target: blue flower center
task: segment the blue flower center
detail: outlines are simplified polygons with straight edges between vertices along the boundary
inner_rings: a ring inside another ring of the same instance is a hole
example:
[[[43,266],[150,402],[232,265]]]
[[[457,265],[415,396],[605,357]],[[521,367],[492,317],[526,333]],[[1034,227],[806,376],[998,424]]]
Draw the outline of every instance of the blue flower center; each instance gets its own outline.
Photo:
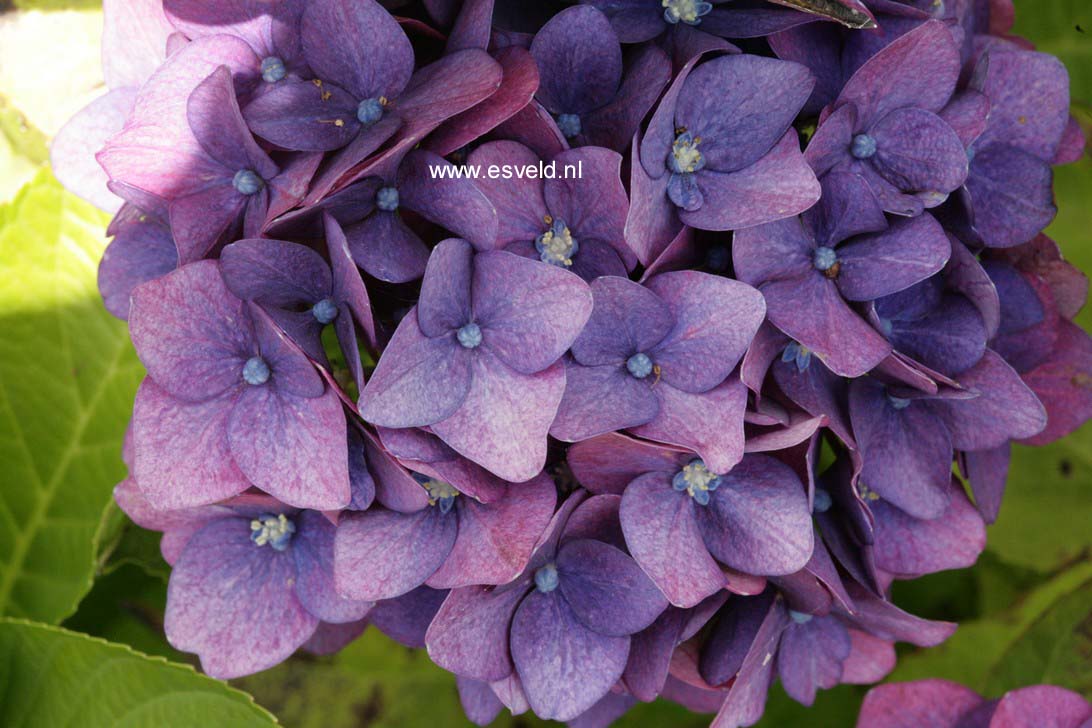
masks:
[[[807,370],[810,364],[812,352],[800,343],[794,341],[788,344],[782,354],[781,361],[787,363],[794,362],[798,372],[803,372]]]
[[[567,268],[573,266],[573,258],[579,250],[579,243],[572,235],[564,220],[548,218],[547,222],[551,225],[547,231],[537,237],[535,241],[535,246],[541,261],[558,267]]]
[[[821,246],[816,248],[813,254],[813,263],[815,268],[820,271],[826,272],[834,268],[838,261],[836,251],[831,247]]]
[[[250,537],[253,543],[260,547],[267,544],[277,551],[282,551],[286,550],[296,530],[294,524],[283,514],[276,515],[264,514],[250,521]]]
[[[534,580],[536,588],[539,592],[546,593],[550,593],[558,587],[559,579],[557,568],[552,562],[543,566],[536,571],[534,575]]]
[[[874,156],[877,150],[877,143],[875,138],[867,134],[857,134],[852,140],[850,150],[853,157],[860,160],[868,159]]]
[[[701,137],[695,137],[688,131],[683,131],[677,135],[672,145],[672,149],[667,161],[667,166],[670,171],[676,174],[691,174],[704,168],[705,160],[698,148],[702,141]]]
[[[474,349],[482,343],[482,333],[480,327],[475,323],[471,322],[460,328],[457,332],[457,339],[462,346],[468,349]]]
[[[681,492],[685,491],[700,505],[707,505],[710,500],[710,493],[718,488],[721,483],[721,477],[709,471],[701,459],[694,459],[677,473],[672,480],[672,486],[674,490]]]
[[[813,511],[820,513],[824,513],[829,510],[832,505],[832,498],[826,490],[821,488],[816,488],[814,492],[813,503]]]
[[[360,101],[357,110],[357,118],[360,123],[366,127],[374,124],[380,120],[384,112],[387,101],[384,97],[374,97]]]
[[[902,410],[907,408],[911,403],[910,399],[901,398],[888,394],[887,397],[889,404],[896,410]]]
[[[437,506],[442,514],[448,514],[454,506],[455,499],[460,493],[455,487],[448,483],[419,473],[412,473],[412,477],[427,491],[429,505]]]
[[[582,130],[582,124],[579,116],[575,114],[561,114],[556,117],[558,127],[562,133],[567,139],[571,139],[579,135]]]
[[[248,169],[236,171],[232,181],[234,188],[238,193],[248,196],[255,194],[261,190],[266,184],[259,175],[253,171]]]
[[[394,212],[399,208],[400,200],[399,194],[397,189],[393,187],[382,187],[377,191],[376,198],[376,205],[380,210],[388,212]]]
[[[245,363],[242,370],[242,378],[250,385],[255,386],[264,384],[269,380],[271,372],[267,363],[260,356],[255,356],[248,359]]]
[[[643,379],[647,377],[653,372],[654,366],[652,361],[648,355],[644,353],[636,353],[628,358],[626,365],[627,370],[634,378]]]
[[[287,75],[287,70],[283,62],[279,57],[273,56],[265,57],[261,62],[261,74],[264,81],[268,83],[275,83],[283,79]]]
[[[663,14],[665,21],[670,24],[676,24],[680,22],[690,25],[699,25],[701,17],[709,13],[713,8],[711,3],[698,0],[662,0]]]
[[[794,623],[799,624],[805,624],[809,622],[813,619],[813,615],[789,609],[789,615]]]
[[[324,298],[313,305],[311,309],[312,314],[317,321],[323,325],[329,324],[337,318],[338,314],[338,308],[331,298]]]

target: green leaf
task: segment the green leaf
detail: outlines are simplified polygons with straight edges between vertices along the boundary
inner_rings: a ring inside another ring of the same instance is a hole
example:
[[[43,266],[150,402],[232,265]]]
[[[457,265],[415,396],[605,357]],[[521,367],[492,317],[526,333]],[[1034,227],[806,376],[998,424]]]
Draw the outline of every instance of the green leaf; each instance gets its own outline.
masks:
[[[1062,440],[1040,448],[1015,446],[1006,493],[998,520],[988,531],[988,549],[1005,561],[1044,572],[1053,572],[1092,547],[1092,447],[1092,424],[1086,424],[1082,429]]]
[[[1058,56],[1069,68],[1073,98],[1087,102],[1092,101],[1092,6],[1085,0],[1016,0],[1016,23],[1014,32],[1032,41],[1040,51]]]
[[[0,491],[0,614],[57,623],[70,613],[90,587],[95,568],[99,531],[113,485],[126,474],[119,453],[141,368],[130,344],[125,324],[106,313],[97,294],[96,269],[103,250],[106,216],[63,190],[47,170],[42,172],[1,215],[5,222],[0,231],[0,378],[0,457],[4,470],[4,486]]]
[[[192,668],[141,654],[125,647],[60,628],[18,620],[0,619],[0,724],[10,728],[37,728],[41,726],[120,726],[232,728],[276,725],[276,720],[243,693],[197,673]]]
[[[1047,614],[1056,604],[1083,589],[1092,576],[1092,561],[1083,561],[1068,569],[1033,591],[1009,610],[987,618],[963,623],[948,641],[936,647],[900,656],[899,664],[887,680],[895,682],[932,678],[952,679],[985,694],[991,682],[991,674],[1007,659],[1006,652],[1016,644],[1040,618]],[[1033,677],[1026,684],[1041,682]]]
[[[102,7],[102,0],[14,0],[14,7],[18,9],[29,10],[58,11],[56,10],[83,10],[98,9]]]
[[[13,151],[34,164],[42,164],[48,161],[49,155],[48,141],[45,135],[39,130],[4,96],[0,95],[0,136],[5,138]]]

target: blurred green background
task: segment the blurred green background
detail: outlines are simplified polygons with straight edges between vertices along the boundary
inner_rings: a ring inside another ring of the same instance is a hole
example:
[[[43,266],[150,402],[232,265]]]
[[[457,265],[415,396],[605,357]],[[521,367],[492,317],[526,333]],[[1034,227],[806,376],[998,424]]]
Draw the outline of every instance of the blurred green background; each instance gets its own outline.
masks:
[[[118,451],[141,371],[123,325],[102,310],[94,281],[107,217],[62,190],[47,170],[47,141],[69,116],[102,91],[98,49],[102,10],[94,0],[0,0],[0,697],[0,726],[59,725],[76,716],[84,726],[112,725],[124,715],[131,725],[271,725],[274,715],[285,726],[465,726],[452,677],[431,665],[424,652],[405,649],[372,630],[340,654],[326,659],[300,655],[275,669],[225,686],[194,673],[190,657],[173,651],[161,636],[167,569],[158,554],[157,538],[127,522],[110,500],[111,488],[124,474]],[[1049,682],[1092,694],[1092,429],[1090,425],[1061,442],[1036,450],[1017,447],[1004,507],[977,566],[896,585],[897,604],[924,617],[961,621],[962,627],[947,644],[931,650],[904,649],[892,680],[940,677],[958,680],[992,697],[1020,685]],[[1092,132],[1092,4],[1087,0],[1017,0],[1017,30],[1044,51],[1060,56],[1070,68],[1075,113]],[[1081,269],[1092,272],[1092,156],[1056,172],[1059,217],[1048,231]],[[822,694],[809,712],[774,688],[762,726],[852,726],[864,689],[844,686]],[[704,726],[709,720],[666,704],[638,706],[618,726]],[[500,717],[495,725],[530,726],[541,722],[525,717]],[[1087,308],[1077,320],[1088,330],[1092,315]]]

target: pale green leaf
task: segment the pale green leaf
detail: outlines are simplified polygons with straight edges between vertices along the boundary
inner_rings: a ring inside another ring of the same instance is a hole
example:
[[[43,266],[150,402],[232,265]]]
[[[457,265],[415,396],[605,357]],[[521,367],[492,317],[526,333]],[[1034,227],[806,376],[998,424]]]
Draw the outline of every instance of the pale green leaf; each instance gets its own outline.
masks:
[[[105,245],[106,216],[63,190],[47,171],[41,172],[0,217],[6,222],[0,230],[0,411],[0,455],[4,476],[0,494],[0,614],[56,623],[72,612],[90,587],[95,568],[97,537],[113,485],[125,474],[119,451],[141,370],[130,343],[125,324],[105,312],[96,289],[96,268]]]

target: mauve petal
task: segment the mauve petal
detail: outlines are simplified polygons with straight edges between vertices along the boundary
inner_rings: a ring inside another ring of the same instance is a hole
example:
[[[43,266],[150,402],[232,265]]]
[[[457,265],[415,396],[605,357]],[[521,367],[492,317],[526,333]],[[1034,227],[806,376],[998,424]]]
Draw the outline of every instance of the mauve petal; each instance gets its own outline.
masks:
[[[990,117],[991,107],[990,99],[985,95],[970,88],[956,93],[952,100],[937,114],[954,130],[964,146],[969,148],[982,134]]]
[[[583,328],[591,313],[593,302],[591,288],[577,276],[554,266],[546,265],[503,251],[488,251],[475,256],[472,287],[472,315],[481,328],[484,347],[517,373],[531,375],[550,367],[567,351]]]
[[[889,339],[900,352],[936,371],[953,376],[970,368],[980,360],[985,350],[987,336],[981,316],[972,303],[962,296],[948,294],[943,297],[941,305],[927,315],[917,319],[905,321],[892,320]]]
[[[1055,157],[1052,161],[1054,165],[1067,165],[1079,161],[1083,156],[1086,145],[1085,135],[1080,123],[1074,116],[1071,115]]]
[[[423,335],[431,338],[447,335],[471,321],[471,286],[474,250],[467,242],[457,239],[450,239],[442,242],[433,249],[422,281],[420,298],[417,308],[417,322]]]
[[[947,27],[939,21],[929,21],[894,41],[874,56],[849,79],[836,104],[852,103],[857,105],[861,127],[867,127],[893,109],[912,106],[935,112],[940,111],[954,93],[961,66],[959,49]]]
[[[147,499],[157,508],[172,509],[215,503],[245,491],[251,484],[233,460],[228,445],[228,421],[232,411],[234,394],[194,404],[175,399],[148,377],[138,389],[134,404],[132,425],[134,458],[133,473]]]
[[[1026,444],[1040,445],[1052,442],[1076,430],[1092,416],[1092,387],[1087,386],[1092,373],[1092,340],[1082,328],[1069,321],[1062,321],[1054,354],[1046,361],[1024,375],[1024,380],[1045,406],[1048,413],[1047,426],[1042,432],[1025,440]]]
[[[385,447],[408,467],[424,474],[444,480],[477,502],[490,503],[501,499],[508,491],[509,484],[458,454],[435,436],[422,430],[414,429],[391,430],[381,428],[379,432]]]
[[[470,178],[441,178],[438,169],[454,166],[430,151],[416,150],[408,155],[399,167],[397,187],[401,205],[473,244],[479,250],[491,249],[497,237],[497,214],[492,204]]]
[[[173,200],[170,204],[169,216],[172,233],[177,245],[181,262],[186,263],[197,261],[208,256],[217,245],[239,237],[252,237],[257,235],[258,229],[249,230],[245,222],[254,220],[256,216],[252,213],[248,215],[252,200],[261,208],[263,199],[268,200],[268,190],[264,189],[251,198],[247,198],[237,192],[232,185],[230,176],[223,167],[216,173],[218,177],[206,188]]]
[[[723,704],[711,724],[711,728],[726,728],[730,726],[751,725],[759,719],[764,711],[768,689],[773,677],[774,663],[772,657],[776,650],[777,644],[788,620],[787,610],[781,604],[779,599],[775,599],[750,642],[740,665],[738,674],[728,691]]]
[[[316,77],[342,85],[361,100],[384,96],[393,100],[405,88],[413,71],[414,55],[409,40],[392,15],[374,0],[309,0],[304,11],[300,29],[303,52]]]
[[[375,509],[345,516],[339,524],[334,545],[334,575],[339,593],[353,599],[373,601],[398,597],[423,584],[443,563],[452,549],[458,530],[458,517],[453,513],[442,514],[437,507],[429,507],[415,513],[407,514]]]
[[[871,161],[874,167],[892,184],[904,191],[947,194],[957,189],[967,178],[969,162],[963,143],[949,124],[933,113],[915,108],[895,109],[884,117],[869,131],[877,143],[877,151]]]
[[[471,722],[479,726],[487,726],[495,720],[504,706],[487,682],[467,678],[456,675],[456,685],[463,711]]]
[[[814,87],[814,79],[806,66],[790,62],[750,55],[727,55],[702,64],[689,74],[675,110],[675,124],[702,139],[699,149],[710,170],[727,173],[752,165],[769,152],[786,133]]]
[[[623,678],[626,688],[634,697],[645,702],[652,702],[662,692],[669,673],[671,655],[682,638],[688,612],[680,609],[669,607],[655,622],[643,631],[632,636],[630,652]]]
[[[705,201],[701,208],[693,211],[680,210],[679,215],[683,222],[699,229],[714,230],[736,230],[790,217],[806,211],[820,199],[821,186],[800,152],[797,134],[789,130],[768,153],[749,166],[729,173],[706,170],[694,175]]]
[[[178,253],[169,230],[166,225],[150,216],[141,215],[138,219],[129,222],[116,231],[114,238],[107,247],[99,264],[97,283],[106,308],[117,317],[127,319],[129,315],[131,294],[135,287],[163,276],[178,267]]]
[[[647,352],[660,343],[675,325],[675,319],[668,304],[649,289],[622,277],[612,276],[595,279],[590,285],[593,296],[593,308],[585,326],[572,345],[572,353],[577,362],[586,366],[610,364],[619,365],[636,352]]]
[[[438,665],[461,676],[487,681],[501,680],[511,674],[513,667],[509,652],[509,626],[517,607],[526,594],[526,584],[521,588],[494,588],[475,586],[451,591],[430,625],[425,639],[429,657]]]
[[[945,680],[929,679],[908,683],[893,683],[875,687],[866,694],[857,724],[858,728],[917,728],[921,726],[940,728],[956,728],[962,717],[984,701],[978,694],[966,687]]]
[[[347,428],[348,450],[348,462],[351,496],[351,500],[348,509],[353,510],[367,510],[375,500],[376,488],[375,479],[368,468],[367,448],[358,426],[352,424]]]
[[[651,422],[629,429],[637,436],[690,449],[696,452],[713,472],[727,472],[741,459],[744,447],[743,414],[746,407],[747,389],[738,378],[729,378],[716,387],[702,394],[690,394],[661,382],[657,389],[661,410]]]
[[[332,655],[339,652],[363,634],[369,623],[365,618],[356,622],[342,623],[330,623],[322,622],[308,640],[300,648],[315,655]]]
[[[572,513],[565,525],[563,536],[559,542],[563,545],[575,540],[588,539],[608,544],[624,552],[627,548],[619,519],[621,496],[612,494],[601,494],[586,498]]]
[[[651,265],[668,247],[684,227],[677,214],[677,209],[666,195],[672,176],[664,174],[655,179],[648,175],[643,165],[632,164],[630,180],[630,206],[627,216],[625,231],[626,242],[645,266]],[[632,155],[637,155],[637,139],[635,135]]]
[[[489,351],[482,350],[473,360],[472,381],[463,401],[452,415],[432,425],[433,432],[459,453],[505,480],[516,483],[528,480],[540,472],[546,461],[547,433],[555,416],[565,388],[565,369],[561,362],[533,375],[523,375],[511,369]]]
[[[164,627],[168,640],[176,649],[199,654],[204,671],[211,676],[224,679],[250,674],[273,666],[287,658],[312,635],[320,621],[303,608],[290,586],[298,576],[292,554],[258,546],[251,541],[249,523],[246,518],[226,518],[209,524],[192,537],[172,571],[168,589]]]
[[[388,637],[411,649],[420,649],[424,647],[426,631],[449,592],[421,586],[401,596],[379,602],[369,616],[369,620]]]
[[[512,657],[532,709],[541,718],[568,721],[586,711],[602,698],[622,675],[629,649],[629,638],[604,636],[589,630],[576,618],[565,599],[557,592],[546,594],[534,590],[521,604],[512,621],[511,634]]]
[[[789,574],[799,570],[809,561],[814,545],[810,512],[805,489],[791,468],[772,457],[761,455],[748,455],[727,474],[721,476],[721,486],[712,493],[709,505],[695,509],[697,523],[705,545],[717,560],[731,567],[751,574],[774,575]]]
[[[671,78],[671,62],[664,50],[652,45],[639,47],[634,57],[627,62],[621,85],[614,97],[607,105],[594,110],[581,117],[582,132],[577,138],[584,144],[604,147],[625,153],[635,133]]]
[[[259,356],[267,365],[271,372],[271,383],[281,395],[292,395],[304,398],[312,398],[321,397],[326,389],[323,379],[301,349],[292,341],[269,315],[255,303],[248,303],[249,315],[253,322]],[[312,315],[308,315],[307,322],[317,324]],[[243,387],[243,391],[247,390],[248,385]]]
[[[813,16],[787,8],[773,8],[768,6],[757,8],[728,6],[724,8],[714,7],[713,11],[702,18],[700,27],[703,32],[734,39],[757,38],[766,36],[804,24],[814,22]],[[796,5],[796,2],[786,2],[785,5]]]
[[[609,22],[604,14],[590,6],[577,6],[558,13],[539,30],[530,46],[530,50],[538,66],[541,80],[536,97],[545,107],[555,114],[582,114],[605,105],[611,101],[619,88],[623,70],[622,49]]]
[[[600,541],[581,539],[568,541],[561,548],[557,557],[559,588],[576,618],[586,627],[601,635],[612,636],[627,636],[648,627],[668,605],[661,592],[631,557],[619,548]]]
[[[365,617],[373,605],[369,602],[346,599],[338,594],[335,588],[334,567],[334,545],[336,528],[325,516],[315,511],[304,511],[294,519],[297,530],[291,544],[291,551],[296,561],[297,575],[295,593],[300,602],[309,613],[325,622],[338,623],[355,622]]]
[[[854,442],[845,405],[847,386],[845,379],[834,374],[820,362],[811,362],[803,372],[799,371],[795,362],[775,361],[772,369],[774,380],[785,395],[796,404],[813,416],[826,418],[825,424],[845,443],[852,446]]]
[[[359,405],[361,416],[370,423],[378,426],[398,428],[430,425],[450,417],[466,400],[471,389],[473,364],[471,356],[457,344],[453,335],[429,339],[418,328],[416,311],[411,311],[403,318],[360,397]]]
[[[427,580],[433,588],[456,588],[473,585],[507,583],[519,576],[529,562],[532,550],[552,517],[557,498],[555,484],[547,476],[540,476],[530,482],[510,486],[503,497],[488,504],[482,504],[467,496],[460,498],[457,505],[459,523],[458,536],[445,563]]]
[[[998,331],[1001,316],[1000,303],[997,288],[975,255],[963,244],[949,236],[951,244],[951,257],[945,272],[947,284],[970,300],[978,310],[986,329],[987,340],[993,339]]]
[[[253,300],[261,304],[289,309],[301,306],[309,307],[329,295],[332,286],[331,273],[322,256],[312,249],[300,244],[271,239],[249,239],[235,242],[225,248],[220,255],[220,268],[226,284],[233,294],[244,300]]]
[[[366,458],[376,483],[376,500],[385,507],[391,510],[403,513],[412,513],[425,508],[428,504],[428,494],[404,467],[400,465],[380,444],[368,431],[364,429],[363,434]]]
[[[989,97],[991,106],[987,128],[980,141],[983,147],[994,141],[1010,145],[1046,161],[1052,160],[1069,123],[1069,80],[1065,66],[1058,58],[1044,53],[998,50],[985,55],[982,74],[978,74],[972,81],[973,86]]]
[[[862,483],[910,515],[925,519],[938,517],[946,510],[950,497],[949,487],[952,451],[950,435],[943,423],[923,401],[913,401],[901,410],[891,403],[883,385],[871,380],[859,380],[850,384],[850,413],[853,427],[864,463]]]
[[[671,487],[671,472],[651,472],[635,478],[626,488],[622,500],[620,516],[628,547],[634,558],[673,605],[686,608],[693,606],[725,587],[726,580],[718,565],[709,554],[703,542],[694,513],[698,507],[686,493],[679,493]]]
[[[203,261],[179,269],[161,278],[134,288],[130,313],[130,334],[139,355],[151,378],[173,395],[191,401],[208,399],[242,383],[241,370],[246,357],[255,352],[253,331],[243,304],[229,292],[222,279],[216,261]]]
[[[894,669],[896,662],[894,644],[853,628],[848,630],[851,641],[851,653],[843,662],[841,681],[848,684],[860,684],[871,685],[883,679]]]
[[[571,147],[560,131],[555,120],[545,108],[533,99],[530,103],[494,130],[494,135],[501,139],[511,140],[526,146],[542,158],[549,158]]]
[[[164,61],[168,35],[174,30],[164,14],[163,4],[157,0],[103,0],[103,33],[102,42],[103,72],[108,88],[140,87]]]
[[[863,233],[876,233],[887,229],[889,224],[879,203],[874,204],[869,185],[861,175],[840,170],[835,170],[823,176],[822,185],[823,195],[820,202],[803,214],[806,227],[812,231],[816,243],[823,246],[834,247],[843,241]]]
[[[305,2],[301,0],[290,0],[278,3],[272,7],[254,6],[250,0],[164,0],[164,10],[172,25],[191,39],[206,35],[223,33],[238,36],[247,41],[259,56],[278,55],[285,61],[292,61],[299,51],[298,24]]]
[[[315,152],[331,151],[344,147],[361,132],[361,125],[356,116],[357,99],[350,93],[334,83],[317,83],[313,81],[287,78],[252,101],[243,110],[243,117],[255,135],[282,148],[298,151]],[[395,128],[384,125],[392,134]]]
[[[1011,454],[1011,446],[1007,443],[999,447],[988,450],[964,453],[964,471],[971,487],[977,509],[987,524],[993,524],[998,517],[1006,484]]]
[[[507,179],[490,179],[488,175],[481,175],[474,182],[483,192],[496,209],[498,222],[497,246],[501,247],[515,241],[531,241],[548,229],[544,219],[548,213],[543,195],[543,181],[524,176]],[[474,150],[467,159],[467,164],[487,171],[494,164],[499,168],[503,165],[537,166],[540,161],[538,155],[522,144],[512,141],[495,141],[486,143]]]
[[[987,246],[998,248],[1011,247],[1031,240],[1052,221],[1057,212],[1052,193],[1053,173],[1049,164],[1026,152],[1004,144],[993,144],[976,150],[966,187],[974,207],[974,226]]]
[[[944,641],[954,633],[956,627],[955,623],[928,620],[916,617],[901,610],[890,602],[875,595],[851,581],[847,585],[847,590],[854,601],[856,610],[853,616],[855,623],[875,636],[892,641],[904,641],[922,647],[933,647]]]
[[[846,103],[840,106],[819,124],[814,135],[808,143],[805,152],[805,158],[817,175],[824,175],[840,164],[849,160],[849,151],[854,131],[857,127],[857,111],[855,105]]]
[[[843,661],[848,657],[851,649],[850,637],[845,627],[835,619],[830,617],[811,618],[805,623],[793,623],[787,627],[781,638],[777,663],[779,676],[783,686],[790,697],[807,707],[814,703],[817,689],[829,690],[840,682]]]
[[[345,232],[354,261],[368,273],[381,280],[394,283],[408,282],[421,277],[426,268],[429,250],[418,236],[395,213],[376,211],[359,223],[347,226]]]
[[[664,32],[665,24],[662,12],[659,6],[649,3],[644,0],[587,0],[586,4],[593,6],[609,14],[611,24],[622,43],[641,43],[652,39]]]
[[[207,155],[233,171],[248,169],[259,175],[263,180],[273,177],[277,171],[277,167],[263,150],[257,145],[249,131],[240,111],[230,69],[226,66],[220,66],[191,92],[187,102],[187,121],[193,134]]]
[[[73,116],[57,133],[50,146],[50,163],[56,178],[69,190],[103,210],[116,213],[122,201],[107,188],[108,176],[94,157],[109,138],[120,131],[133,107],[137,91],[136,86],[124,86],[110,91],[92,101]]]
[[[905,289],[943,269],[951,255],[951,244],[941,225],[929,214],[897,221],[886,231],[854,238],[836,250],[841,265],[836,280],[839,291],[847,299],[853,301],[869,301]]]
[[[639,380],[630,375],[624,366],[618,363],[599,366],[582,366],[570,360],[565,361],[566,382],[565,391],[550,429],[551,436],[566,442],[576,442],[629,427],[639,426],[652,420],[660,411],[659,400],[647,381]]]
[[[659,472],[673,475],[688,459],[686,453],[670,448],[633,439],[619,433],[610,433],[575,444],[568,450],[567,461],[578,482],[593,493],[605,493],[622,494],[629,483],[645,473]]]
[[[765,316],[765,305],[761,294],[753,288],[737,281],[696,271],[680,271],[661,274],[647,282],[648,289],[666,303],[674,317],[675,326],[650,352],[654,363],[660,366],[659,376],[664,383],[688,393],[701,393],[718,385],[732,372],[746,351]]]
[[[1064,688],[1048,685],[1038,685],[1013,690],[1003,696],[998,703],[990,721],[990,728],[1054,728],[1067,728],[1087,725],[1087,721],[1092,717],[1092,705],[1078,693]]]
[[[345,431],[346,424],[340,399],[331,388],[319,398],[303,398],[276,391],[266,385],[245,390],[233,408],[227,433],[232,455],[239,468],[250,480],[275,497],[291,506],[321,510],[341,509],[351,501]]]

